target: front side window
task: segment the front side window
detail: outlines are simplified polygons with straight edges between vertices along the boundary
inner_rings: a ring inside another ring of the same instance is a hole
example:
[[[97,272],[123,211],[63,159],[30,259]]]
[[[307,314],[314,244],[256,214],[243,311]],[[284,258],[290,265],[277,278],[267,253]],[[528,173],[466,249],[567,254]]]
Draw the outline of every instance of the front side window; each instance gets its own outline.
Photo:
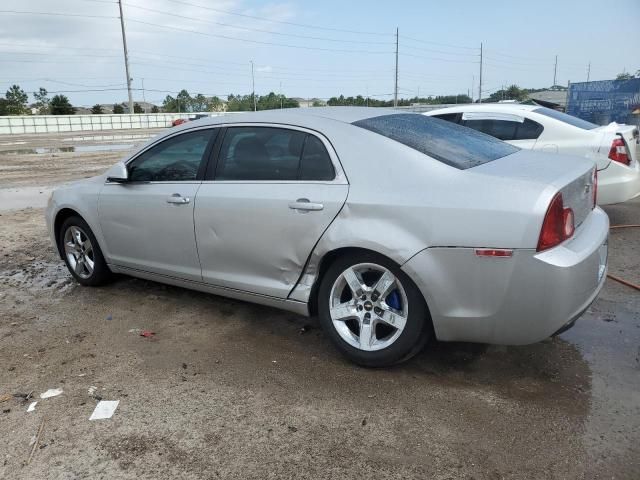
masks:
[[[214,132],[212,128],[179,135],[166,140],[148,150],[135,159],[128,165],[129,179],[135,182],[159,182],[192,181],[196,180],[199,169],[204,159],[204,154]]]
[[[324,145],[317,137],[300,131],[273,127],[232,127],[228,128],[221,146],[215,180],[269,181],[316,180],[330,180],[334,178],[333,166]]]
[[[442,120],[418,114],[402,113],[379,116],[356,121],[353,125],[366,129],[407,146],[441,162],[459,169],[467,169],[501,158],[519,151],[519,148],[510,145],[485,134]]]

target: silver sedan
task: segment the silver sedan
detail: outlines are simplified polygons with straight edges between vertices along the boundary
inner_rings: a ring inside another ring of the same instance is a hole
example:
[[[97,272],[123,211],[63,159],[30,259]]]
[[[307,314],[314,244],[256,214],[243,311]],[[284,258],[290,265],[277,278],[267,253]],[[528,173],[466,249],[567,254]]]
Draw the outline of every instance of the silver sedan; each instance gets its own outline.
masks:
[[[570,326],[593,301],[604,283],[607,266],[608,217],[594,202],[597,187],[594,163],[589,160],[522,150],[488,136],[439,119],[382,109],[350,108],[311,108],[229,115],[193,121],[164,133],[100,176],[58,188],[49,201],[46,216],[52,240],[76,280],[83,285],[98,286],[120,273],[286,309],[305,315],[316,315],[337,348],[352,360],[365,366],[384,366],[404,361],[419,351],[429,339],[510,344],[536,343]]]

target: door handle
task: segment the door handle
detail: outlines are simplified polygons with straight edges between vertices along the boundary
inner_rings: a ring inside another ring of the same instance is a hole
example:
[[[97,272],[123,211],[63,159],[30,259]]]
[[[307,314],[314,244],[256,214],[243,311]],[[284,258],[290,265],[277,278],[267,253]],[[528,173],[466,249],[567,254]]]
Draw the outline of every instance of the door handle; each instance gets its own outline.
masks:
[[[178,193],[174,193],[166,199],[166,202],[172,204],[178,204],[178,205],[191,203],[190,202],[190,198],[188,197],[183,197]]]
[[[289,208],[294,210],[305,211],[318,211],[323,210],[324,207],[322,203],[312,203],[309,199],[305,198],[300,198],[295,201],[289,203]]]

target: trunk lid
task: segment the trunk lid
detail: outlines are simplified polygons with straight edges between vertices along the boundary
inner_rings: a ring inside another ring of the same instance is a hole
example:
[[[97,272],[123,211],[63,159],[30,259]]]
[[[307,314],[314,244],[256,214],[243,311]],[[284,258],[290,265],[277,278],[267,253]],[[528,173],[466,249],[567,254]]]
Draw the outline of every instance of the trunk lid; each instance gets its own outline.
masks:
[[[593,160],[582,157],[557,154],[550,154],[537,151],[522,150],[516,153],[470,169],[470,171],[498,176],[520,182],[531,182],[539,185],[541,192],[545,192],[549,199],[545,199],[547,207],[556,192],[562,192],[564,206],[573,209],[576,229],[586,219],[593,207],[593,173],[595,166]]]

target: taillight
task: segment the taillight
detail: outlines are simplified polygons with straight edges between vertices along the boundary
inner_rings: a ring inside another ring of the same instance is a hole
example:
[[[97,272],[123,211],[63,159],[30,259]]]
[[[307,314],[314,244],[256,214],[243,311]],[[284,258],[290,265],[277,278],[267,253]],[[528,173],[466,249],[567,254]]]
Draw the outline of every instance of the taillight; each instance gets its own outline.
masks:
[[[608,158],[612,160],[626,165],[630,165],[630,159],[626,147],[625,143],[623,139],[617,136],[612,142]]]
[[[562,193],[558,193],[551,202],[545,215],[538,242],[537,251],[543,251],[554,247],[569,238],[574,234],[574,214],[571,208],[564,208]]]
[[[596,207],[597,198],[598,180],[597,170],[598,169],[594,168],[592,178],[592,182],[593,200],[592,209]]]

